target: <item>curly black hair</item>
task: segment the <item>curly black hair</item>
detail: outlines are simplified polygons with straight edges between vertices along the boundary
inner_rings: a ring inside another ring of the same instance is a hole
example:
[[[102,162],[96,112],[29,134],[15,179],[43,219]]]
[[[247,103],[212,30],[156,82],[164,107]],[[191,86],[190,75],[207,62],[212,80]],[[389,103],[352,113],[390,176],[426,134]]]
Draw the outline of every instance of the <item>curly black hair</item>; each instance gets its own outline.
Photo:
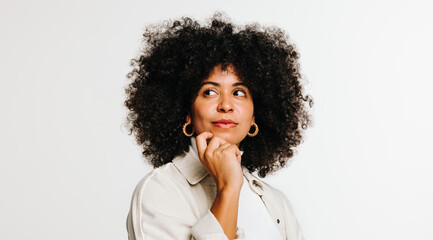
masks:
[[[263,27],[257,24],[236,26],[222,14],[216,13],[205,25],[187,17],[146,27],[144,35],[144,48],[139,57],[131,61],[132,70],[127,76],[132,82],[125,88],[127,97],[124,103],[129,110],[126,122],[131,134],[135,133],[137,143],[143,146],[143,155],[155,168],[171,162],[173,158],[188,150],[190,141],[183,133],[182,128],[203,80],[207,78],[215,66],[221,65],[223,71],[229,66],[233,66],[237,75],[248,87],[253,97],[255,121],[261,130],[256,137],[246,137],[240,144],[239,148],[244,151],[242,158],[242,165],[252,172],[257,171],[260,178],[283,167],[293,155],[295,147],[302,142],[304,130],[313,124],[306,106],[312,107],[312,98],[308,95],[304,95],[301,80],[300,67],[298,62],[299,54],[283,30],[275,27]]]

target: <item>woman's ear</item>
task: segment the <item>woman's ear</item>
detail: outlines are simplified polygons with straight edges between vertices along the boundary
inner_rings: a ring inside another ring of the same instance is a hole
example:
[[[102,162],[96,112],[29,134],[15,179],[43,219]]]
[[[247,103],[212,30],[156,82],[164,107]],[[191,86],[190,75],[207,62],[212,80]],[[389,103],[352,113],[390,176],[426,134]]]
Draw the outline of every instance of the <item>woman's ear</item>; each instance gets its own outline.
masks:
[[[189,112],[186,117],[186,121],[187,123],[191,123],[191,119],[190,114]]]

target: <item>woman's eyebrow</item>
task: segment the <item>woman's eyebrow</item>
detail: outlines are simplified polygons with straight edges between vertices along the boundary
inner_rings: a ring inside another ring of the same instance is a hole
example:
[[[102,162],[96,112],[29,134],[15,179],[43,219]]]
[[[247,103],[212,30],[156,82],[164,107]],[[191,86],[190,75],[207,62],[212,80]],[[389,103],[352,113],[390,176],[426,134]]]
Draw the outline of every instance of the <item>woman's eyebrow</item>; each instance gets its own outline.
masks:
[[[207,84],[210,84],[217,87],[220,87],[220,84],[216,82],[206,81],[208,82],[203,82],[201,85],[201,87]],[[245,86],[247,85],[242,82],[237,82],[231,85],[234,86],[243,86],[247,87]]]
[[[215,86],[218,87],[220,86],[220,84],[215,82],[207,81],[208,82],[204,82],[200,85],[203,86],[207,84],[210,84]]]
[[[242,86],[247,87],[245,83],[241,82],[236,82],[238,83],[235,83],[231,86]]]

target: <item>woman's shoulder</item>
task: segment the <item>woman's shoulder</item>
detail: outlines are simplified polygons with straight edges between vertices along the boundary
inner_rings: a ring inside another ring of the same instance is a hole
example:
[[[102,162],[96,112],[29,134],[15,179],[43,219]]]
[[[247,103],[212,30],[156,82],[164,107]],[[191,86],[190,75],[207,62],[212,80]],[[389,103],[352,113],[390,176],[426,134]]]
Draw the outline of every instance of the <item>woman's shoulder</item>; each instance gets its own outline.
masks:
[[[198,159],[195,159],[194,155],[186,151],[185,153],[174,158],[173,161],[152,170],[139,181],[134,191],[133,197],[136,198],[140,196],[143,198],[149,198],[172,197],[177,193],[188,193],[192,185],[194,185],[203,179],[207,174],[207,172]]]
[[[138,183],[134,191],[134,195],[144,195],[149,196],[162,193],[168,191],[173,188],[178,187],[184,182],[186,182],[185,179],[179,172],[176,168],[173,163],[170,162],[158,168],[153,169],[142,178]]]

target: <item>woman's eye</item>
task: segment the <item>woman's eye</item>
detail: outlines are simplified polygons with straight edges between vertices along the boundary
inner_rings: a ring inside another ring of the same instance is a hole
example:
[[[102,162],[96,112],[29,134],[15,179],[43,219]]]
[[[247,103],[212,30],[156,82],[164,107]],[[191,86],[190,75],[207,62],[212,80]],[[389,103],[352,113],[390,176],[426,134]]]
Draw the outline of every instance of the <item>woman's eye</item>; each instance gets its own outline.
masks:
[[[202,93],[204,93],[204,95],[209,96],[216,95],[216,92],[213,90],[212,90],[208,89],[210,90],[206,90]]]
[[[245,91],[241,90],[236,90],[234,93],[235,96],[245,96],[246,95]]]

